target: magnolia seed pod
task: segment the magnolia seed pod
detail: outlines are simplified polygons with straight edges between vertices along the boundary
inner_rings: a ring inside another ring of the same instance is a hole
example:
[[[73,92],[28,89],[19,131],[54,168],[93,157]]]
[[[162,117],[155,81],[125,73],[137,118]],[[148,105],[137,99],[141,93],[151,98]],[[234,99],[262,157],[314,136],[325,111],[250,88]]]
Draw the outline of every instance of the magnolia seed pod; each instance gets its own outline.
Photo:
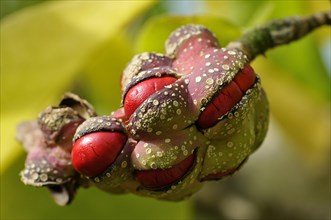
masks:
[[[29,122],[24,122],[19,125],[17,129],[17,139],[22,142],[23,146],[28,153],[25,163],[25,167],[21,174],[21,180],[26,184],[34,186],[45,186],[50,190],[56,202],[60,205],[65,205],[71,202],[78,187],[82,184],[86,184],[79,176],[72,166],[71,161],[71,155],[72,145],[71,141],[77,127],[87,118],[94,115],[95,113],[91,105],[84,100],[80,99],[77,95],[67,93],[62,99],[58,107],[49,107],[39,114],[38,120]]]

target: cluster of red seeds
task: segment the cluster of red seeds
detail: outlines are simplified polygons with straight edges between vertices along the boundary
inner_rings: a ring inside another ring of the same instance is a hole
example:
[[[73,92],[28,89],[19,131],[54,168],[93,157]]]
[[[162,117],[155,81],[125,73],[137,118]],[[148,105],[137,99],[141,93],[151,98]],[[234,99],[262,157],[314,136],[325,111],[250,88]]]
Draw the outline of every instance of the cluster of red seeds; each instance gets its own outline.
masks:
[[[92,179],[97,186],[108,191],[117,191],[118,187],[125,191],[139,192],[165,199],[180,199],[193,193],[204,180],[219,179],[236,171],[254,149],[261,143],[265,133],[266,122],[246,123],[250,120],[256,121],[258,117],[264,121],[267,110],[255,111],[255,107],[259,108],[267,103],[259,85],[259,80],[242,52],[220,48],[216,37],[205,27],[197,25],[186,25],[173,32],[167,41],[165,54],[145,53],[135,56],[124,71],[121,83],[123,95],[123,106],[111,116],[92,117],[83,123],[76,131],[72,153],[72,164],[78,172]]]

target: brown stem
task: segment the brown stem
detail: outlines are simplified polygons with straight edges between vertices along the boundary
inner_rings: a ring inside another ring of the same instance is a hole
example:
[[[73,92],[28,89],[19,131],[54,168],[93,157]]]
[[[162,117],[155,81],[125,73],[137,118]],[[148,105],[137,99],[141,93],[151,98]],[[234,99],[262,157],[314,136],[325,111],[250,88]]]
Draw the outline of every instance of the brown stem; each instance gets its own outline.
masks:
[[[282,19],[273,20],[265,25],[253,29],[244,34],[241,38],[235,41],[228,44],[227,48],[235,48],[240,50],[244,52],[247,56],[250,61],[254,60],[256,56],[263,54],[269,49],[278,46],[289,43],[296,40],[301,38],[315,29],[321,26],[326,25],[331,25],[331,11],[327,11],[314,14],[310,16],[304,17],[301,16],[289,17]]]

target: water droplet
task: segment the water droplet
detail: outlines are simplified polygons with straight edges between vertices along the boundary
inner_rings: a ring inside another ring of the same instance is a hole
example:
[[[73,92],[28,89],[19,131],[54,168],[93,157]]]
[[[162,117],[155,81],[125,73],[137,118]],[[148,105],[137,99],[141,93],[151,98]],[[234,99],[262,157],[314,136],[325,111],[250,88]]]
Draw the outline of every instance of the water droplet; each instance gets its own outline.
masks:
[[[31,177],[33,180],[37,180],[39,177],[38,173],[32,173]]]
[[[202,98],[201,100],[201,104],[204,105],[206,105],[208,102],[207,98]]]
[[[197,76],[195,80],[197,83],[201,81],[201,77],[199,76],[198,77]]]
[[[123,168],[127,167],[127,161],[123,161],[121,164],[122,169]],[[149,148],[148,147],[148,149],[149,149]]]
[[[150,149],[152,148],[148,148],[145,150],[146,154],[150,154],[152,150]]]
[[[159,135],[163,134],[162,133],[162,131],[158,131],[154,134]]]
[[[166,140],[165,138],[165,143],[170,143],[171,141],[171,139],[167,138]]]
[[[208,62],[204,65],[209,66],[212,64],[209,62]]]
[[[40,180],[44,182],[47,181],[48,177],[48,175],[44,173],[40,175]]]
[[[208,78],[206,81],[206,82],[208,85],[212,85],[214,81],[212,78]]]
[[[181,110],[179,109],[177,109],[176,112],[176,114],[180,115],[181,114]]]
[[[157,106],[159,103],[159,101],[157,100],[153,100],[153,105]]]
[[[178,128],[178,125],[176,124],[174,124],[172,128],[174,129],[174,130]]]
[[[230,69],[229,65],[223,64],[222,67],[223,68],[221,69],[228,70]]]
[[[216,82],[217,85],[221,86],[223,83],[222,79],[217,79]]]
[[[157,169],[157,164],[156,166],[155,162],[152,162],[150,165],[151,168],[153,169]]]
[[[227,147],[232,148],[233,146],[233,142],[229,141],[227,144]]]

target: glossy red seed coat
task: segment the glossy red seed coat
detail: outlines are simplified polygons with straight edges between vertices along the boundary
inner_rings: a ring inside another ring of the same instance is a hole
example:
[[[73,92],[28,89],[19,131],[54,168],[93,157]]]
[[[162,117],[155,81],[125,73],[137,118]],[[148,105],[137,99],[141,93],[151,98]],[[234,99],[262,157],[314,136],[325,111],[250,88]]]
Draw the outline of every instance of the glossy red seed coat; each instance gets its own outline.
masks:
[[[72,160],[72,164],[76,171],[84,175],[92,177],[100,174],[108,168],[115,160],[119,154],[123,146],[125,145],[127,138],[124,134],[116,132],[102,132],[96,132],[85,135],[77,140],[74,144],[71,156]]]
[[[250,65],[246,65],[244,69],[236,75],[232,81],[226,86],[221,90],[220,94],[216,97],[207,105],[205,110],[201,114],[197,122],[198,126],[203,129],[206,129],[215,125],[220,117],[225,114],[233,108],[241,99],[246,91],[254,84],[256,77],[254,71]]]
[[[135,172],[136,178],[144,187],[152,189],[159,189],[168,186],[177,182],[187,173],[192,166],[194,162],[194,155],[190,155],[190,156],[181,162],[168,169],[146,170],[138,171],[137,169]]]
[[[167,85],[168,85],[178,80],[174,77],[169,76],[165,76],[163,77],[153,78],[147,79],[141,82],[134,86],[129,90],[125,96],[124,105],[125,116],[130,117],[133,113],[138,107],[141,104],[150,96],[158,91],[162,89]]]
[[[241,72],[234,77],[234,80],[241,90],[243,92],[247,91],[254,83],[256,78],[256,76],[252,67],[248,64],[247,64]]]

